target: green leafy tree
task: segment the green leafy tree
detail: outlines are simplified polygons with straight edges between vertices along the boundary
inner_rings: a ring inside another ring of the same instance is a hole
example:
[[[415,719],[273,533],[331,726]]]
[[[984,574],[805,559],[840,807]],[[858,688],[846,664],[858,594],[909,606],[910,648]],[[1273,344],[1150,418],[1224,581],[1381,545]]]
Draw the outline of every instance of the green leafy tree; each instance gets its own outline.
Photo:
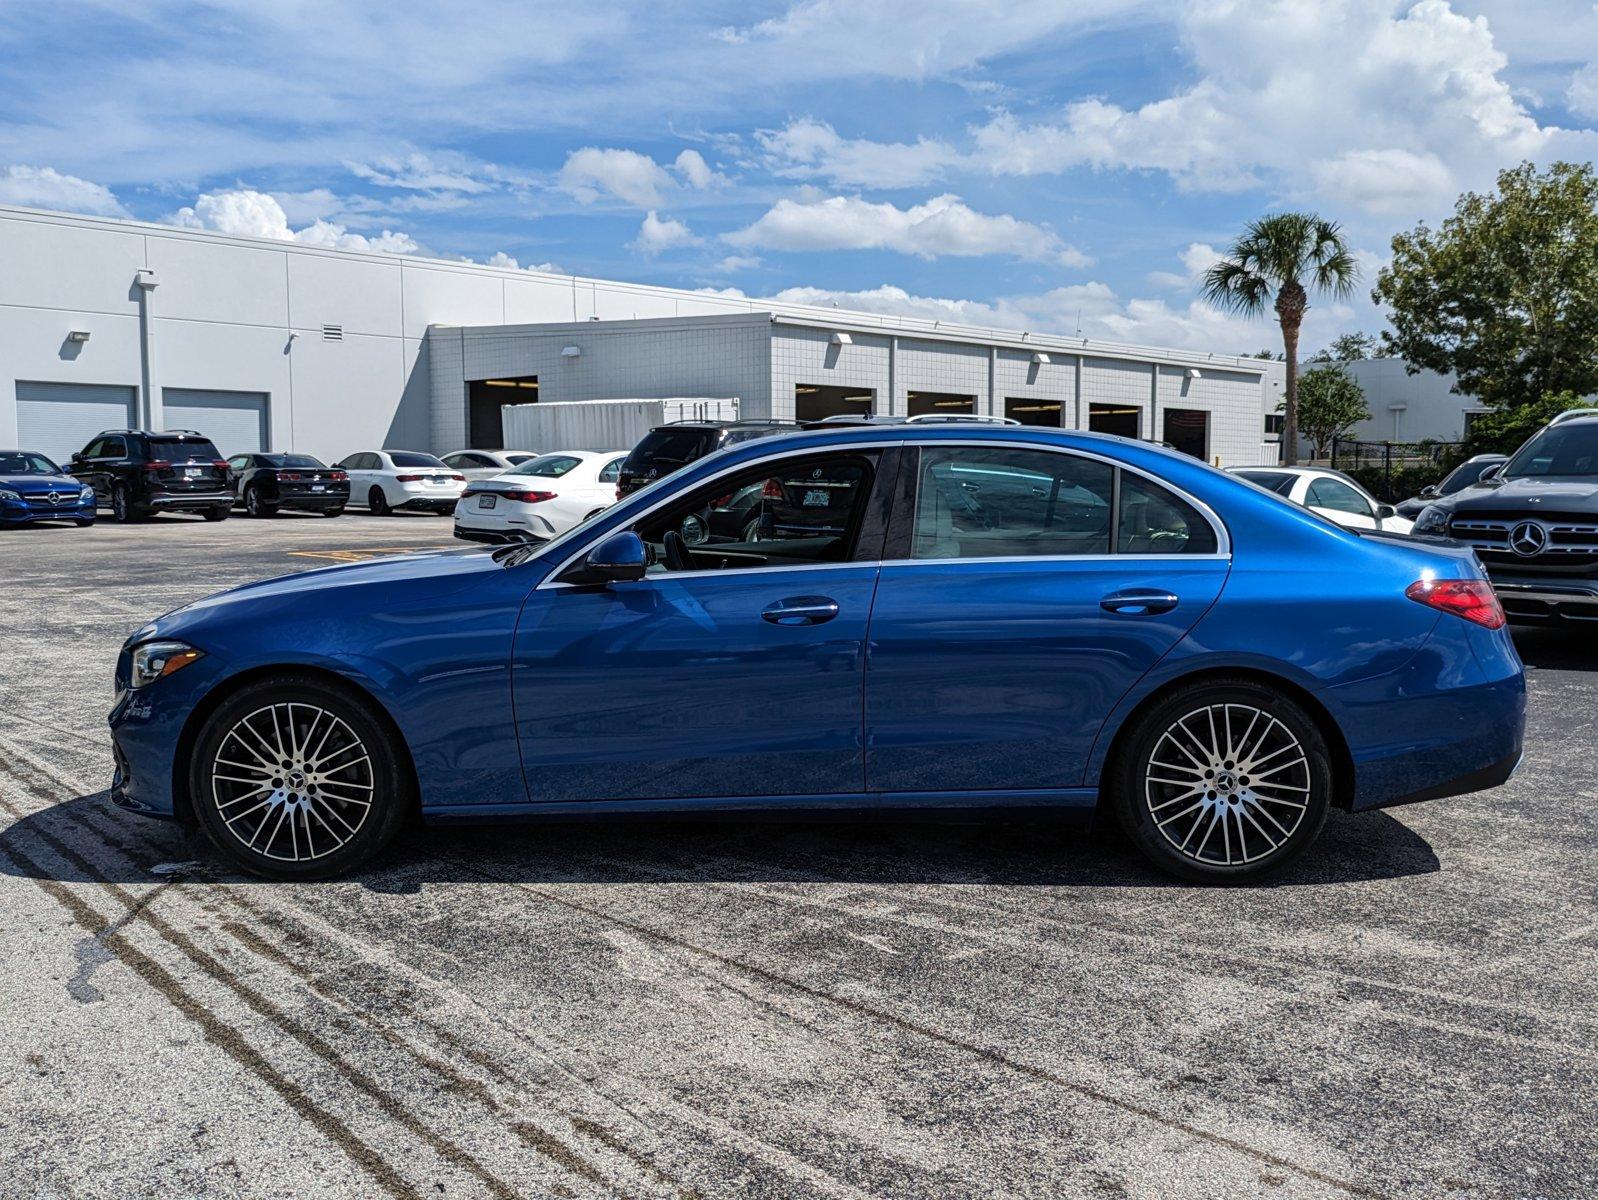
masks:
[[[1384,336],[1384,347],[1416,367],[1457,375],[1457,390],[1497,408],[1531,404],[1560,391],[1589,394],[1598,389],[1598,177],[1591,164],[1557,163],[1541,174],[1529,163],[1499,173],[1496,191],[1488,194],[1465,193],[1438,231],[1423,224],[1392,239],[1393,261],[1379,273],[1372,299],[1388,307],[1392,331]]]
[[[1249,315],[1262,315],[1270,306],[1274,311],[1282,332],[1286,370],[1282,448],[1284,464],[1297,463],[1299,418],[1298,342],[1311,288],[1341,298],[1352,294],[1359,271],[1338,224],[1310,213],[1285,212],[1250,222],[1228,252],[1205,274],[1201,294],[1216,307]]]
[[[1312,355],[1308,361],[1319,363],[1343,363],[1368,359],[1374,356],[1378,347],[1378,340],[1374,335],[1362,332],[1341,334],[1325,348]]]
[[[1518,447],[1561,412],[1574,408],[1590,406],[1594,402],[1567,391],[1550,394],[1530,403],[1501,407],[1475,417],[1470,423],[1466,438],[1468,453],[1495,453],[1512,454]]]
[[[1306,371],[1299,383],[1299,426],[1306,439],[1322,454],[1328,451],[1334,439],[1345,436],[1353,426],[1372,417],[1362,388],[1340,363],[1327,363]],[[1285,407],[1285,400],[1277,406],[1279,411]]]

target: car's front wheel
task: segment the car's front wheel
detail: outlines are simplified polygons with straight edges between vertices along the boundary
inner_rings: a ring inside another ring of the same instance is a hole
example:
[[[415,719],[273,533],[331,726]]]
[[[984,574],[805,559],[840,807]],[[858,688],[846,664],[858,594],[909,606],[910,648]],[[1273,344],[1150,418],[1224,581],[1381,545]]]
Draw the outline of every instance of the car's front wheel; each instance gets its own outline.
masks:
[[[1129,732],[1114,769],[1114,803],[1123,828],[1144,853],[1166,871],[1197,882],[1230,883],[1251,881],[1294,860],[1316,839],[1327,817],[1334,782],[1328,749],[1316,723],[1302,707],[1280,691],[1250,679],[1209,681],[1177,690],[1149,709]]]
[[[252,874],[285,879],[321,879],[353,870],[380,852],[400,830],[412,805],[409,777],[389,729],[375,714],[369,702],[313,676],[287,675],[251,684],[224,701],[207,720],[195,744],[189,770],[191,801],[196,817],[213,844],[229,859]]]

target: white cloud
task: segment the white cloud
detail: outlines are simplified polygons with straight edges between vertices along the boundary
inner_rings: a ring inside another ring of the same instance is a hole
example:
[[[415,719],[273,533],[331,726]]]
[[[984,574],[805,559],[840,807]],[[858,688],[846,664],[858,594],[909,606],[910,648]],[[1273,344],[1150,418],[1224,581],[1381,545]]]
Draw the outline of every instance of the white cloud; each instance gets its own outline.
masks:
[[[1571,111],[1583,117],[1598,120],[1598,62],[1593,62],[1577,71],[1572,77],[1566,92],[1566,99]],[[1597,5],[1594,12],[1598,12]]]
[[[410,235],[385,229],[380,234],[369,236],[349,232],[345,226],[319,218],[299,230],[292,229],[282,206],[273,195],[245,188],[201,194],[193,205],[181,208],[168,219],[173,224],[184,227],[211,230],[231,235],[286,241],[334,249],[406,254],[417,252],[421,247]]]
[[[670,249],[696,244],[699,240],[685,223],[671,218],[660,218],[652,208],[646,215],[633,242],[629,243],[629,247],[647,256],[653,256]]]
[[[768,164],[776,174],[788,177],[826,179],[836,185],[893,188],[914,186],[938,177],[960,161],[961,156],[949,143],[921,137],[915,143],[886,143],[841,137],[831,125],[809,118],[791,120],[783,129],[757,131],[756,139],[766,153]]]
[[[697,150],[685,149],[676,158],[673,167],[687,186],[699,190],[708,189],[726,183],[725,178],[713,170]]]
[[[482,261],[484,265],[515,270],[523,270],[547,273],[564,273],[561,267],[551,262],[532,264],[522,267],[516,258],[501,250],[496,252],[487,259]]]
[[[1327,0],[1310,6],[1262,0],[1198,0],[1184,17],[1184,40],[1200,79],[1185,90],[1131,110],[1093,97],[1068,105],[1057,119],[1026,123],[1002,112],[977,131],[978,145],[995,172],[1022,175],[1053,173],[1079,167],[1163,171],[1188,190],[1233,191],[1267,183],[1293,196],[1309,189],[1378,213],[1430,211],[1464,187],[1484,183],[1498,167],[1541,153],[1557,131],[1538,126],[1502,76],[1508,60],[1496,47],[1486,18],[1460,16],[1443,0],[1421,0],[1396,16],[1385,0]]]
[[[916,295],[892,284],[856,291],[806,287],[789,288],[762,299],[783,303],[850,309],[952,323],[1075,336],[1142,345],[1168,346],[1223,353],[1246,353],[1253,347],[1278,341],[1272,325],[1223,312],[1196,301],[1180,307],[1149,298],[1123,299],[1107,284],[1095,281],[1041,292],[1004,296],[988,301]],[[1340,308],[1312,308],[1306,322],[1306,345],[1321,344],[1350,327],[1351,310]],[[750,298],[737,288],[700,290],[731,298]]]
[[[1053,231],[1006,214],[990,215],[977,212],[952,195],[941,195],[904,210],[890,203],[873,203],[858,197],[835,196],[816,200],[780,200],[750,226],[724,236],[734,246],[797,250],[884,249],[926,258],[1001,255],[1034,260],[1051,260],[1067,266],[1084,266],[1091,260],[1062,242]]]
[[[382,157],[368,163],[346,162],[345,166],[354,175],[383,187],[436,192],[443,191],[478,194],[491,190],[502,173],[495,168],[479,165],[474,172],[462,162],[443,163],[425,154],[414,152],[402,158]]]
[[[12,165],[0,172],[0,204],[109,216],[127,216],[127,210],[106,187],[78,177],[61,173],[52,168],[21,165]]]
[[[671,177],[665,169],[648,156],[629,149],[586,147],[570,153],[559,174],[560,187],[586,205],[608,194],[638,208],[659,207],[663,190],[672,186]]]
[[[1221,257],[1220,251],[1206,243],[1192,242],[1177,255],[1183,267],[1182,272],[1162,271],[1149,272],[1148,279],[1151,284],[1162,289],[1195,288],[1205,274]]]
[[[762,259],[754,255],[735,255],[726,256],[715,263],[712,269],[720,273],[729,274],[755,269],[762,265]]]

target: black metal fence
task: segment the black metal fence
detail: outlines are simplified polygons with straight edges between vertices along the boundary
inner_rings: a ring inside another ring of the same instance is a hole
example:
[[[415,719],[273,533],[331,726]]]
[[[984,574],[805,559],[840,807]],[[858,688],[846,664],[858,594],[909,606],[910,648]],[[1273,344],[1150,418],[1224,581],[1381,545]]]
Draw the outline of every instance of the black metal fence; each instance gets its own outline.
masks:
[[[1333,439],[1328,465],[1352,476],[1383,502],[1394,503],[1414,495],[1423,487],[1440,480],[1466,457],[1464,443],[1438,442],[1399,443]]]

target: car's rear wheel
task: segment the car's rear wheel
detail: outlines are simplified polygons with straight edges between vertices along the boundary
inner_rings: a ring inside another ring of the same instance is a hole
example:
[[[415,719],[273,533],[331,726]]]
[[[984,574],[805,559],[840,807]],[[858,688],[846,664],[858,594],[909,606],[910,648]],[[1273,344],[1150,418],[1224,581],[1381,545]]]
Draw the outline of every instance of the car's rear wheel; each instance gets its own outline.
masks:
[[[1114,769],[1114,804],[1123,827],[1142,851],[1164,870],[1187,879],[1209,883],[1245,883],[1284,866],[1302,853],[1317,837],[1327,817],[1333,785],[1330,755],[1316,722],[1296,702],[1275,689],[1248,679],[1210,681],[1177,690],[1145,713],[1129,733]]]
[[[369,491],[368,506],[372,515],[379,516],[388,516],[392,509],[382,488],[374,485]]]
[[[410,780],[388,728],[365,701],[314,676],[288,675],[252,684],[225,700],[205,722],[189,763],[190,794],[195,815],[213,844],[230,860],[253,874],[284,879],[326,878],[352,870],[378,854],[400,830],[411,807]]]
[[[204,510],[202,515],[206,521],[216,522],[228,519],[231,515],[231,506],[216,506]]]
[[[135,506],[129,494],[126,484],[118,482],[113,485],[111,493],[111,506],[113,519],[119,523],[136,523],[146,519],[146,515]]]
[[[342,515],[344,511],[344,507],[338,507],[324,510],[323,515],[326,517],[338,517]]]
[[[275,516],[277,512],[277,507],[262,500],[258,486],[252,485],[245,490],[244,503],[247,514],[253,518],[266,518]]]

